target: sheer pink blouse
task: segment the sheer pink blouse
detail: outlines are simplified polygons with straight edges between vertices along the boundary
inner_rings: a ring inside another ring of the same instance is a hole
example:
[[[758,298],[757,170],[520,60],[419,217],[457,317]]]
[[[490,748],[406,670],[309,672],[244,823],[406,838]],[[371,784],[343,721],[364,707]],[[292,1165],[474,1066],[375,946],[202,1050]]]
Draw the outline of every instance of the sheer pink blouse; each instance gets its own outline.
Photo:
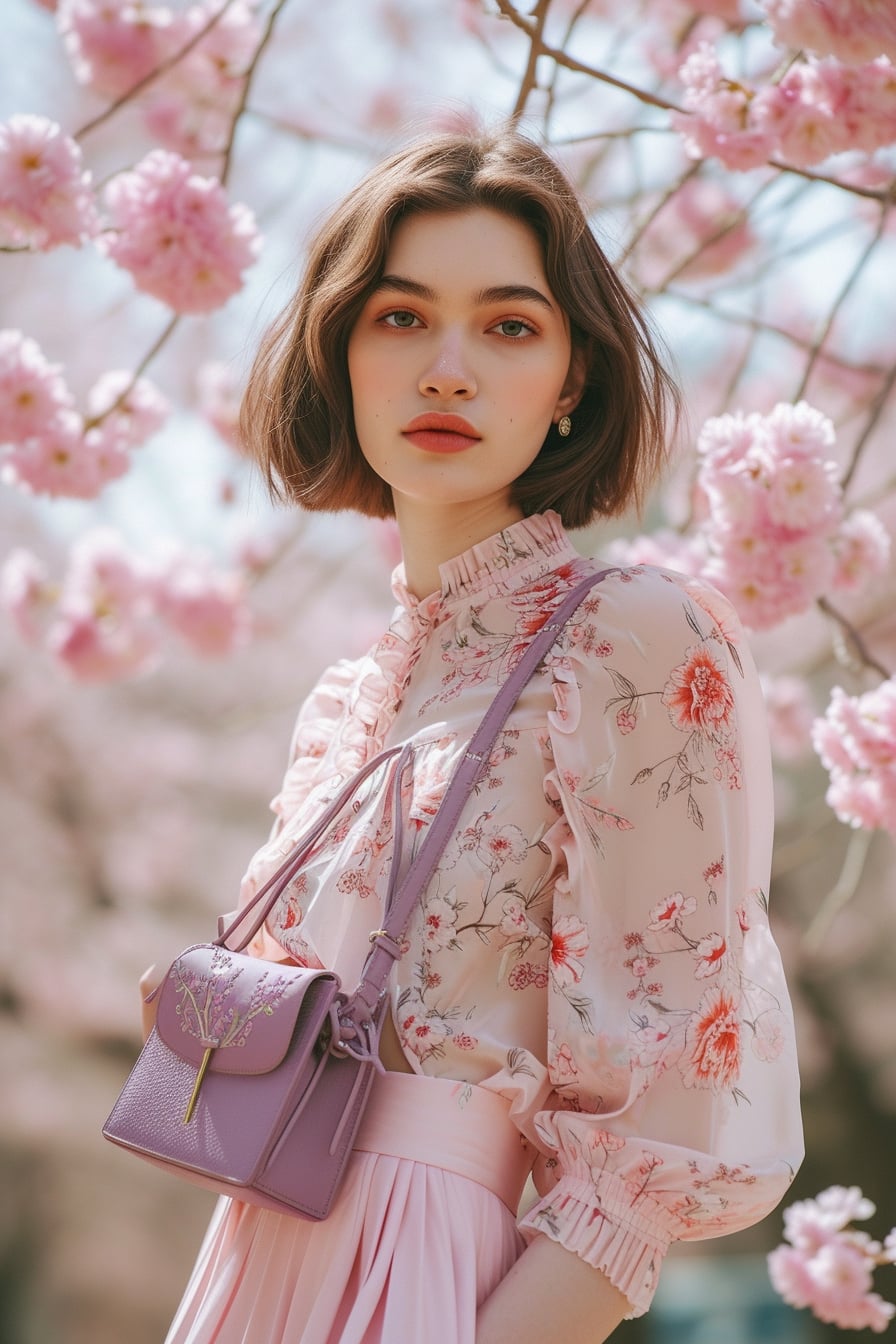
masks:
[[[392,986],[393,1021],[414,1071],[478,1084],[506,1096],[523,1141],[534,1146],[538,1201],[520,1221],[524,1236],[543,1232],[604,1271],[640,1314],[648,1308],[669,1242],[731,1233],[760,1219],[781,1199],[803,1155],[792,1015],[767,912],[772,826],[772,789],[762,697],[743,633],[731,606],[710,587],[671,572],[640,566],[610,574],[589,596],[519,700],[410,926]],[[412,740],[416,752],[402,800],[404,836],[421,836],[434,814],[452,770],[509,668],[570,586],[599,562],[580,558],[553,512],[522,520],[442,566],[442,590],[418,602],[394,574],[398,608],[387,632],[366,656],[327,670],[299,713],[289,768],[273,805],[278,825],[247,871],[243,895],[248,899],[346,777],[385,746]],[[371,778],[276,909],[253,950],[334,968],[352,988],[379,919],[390,866],[392,760]]]

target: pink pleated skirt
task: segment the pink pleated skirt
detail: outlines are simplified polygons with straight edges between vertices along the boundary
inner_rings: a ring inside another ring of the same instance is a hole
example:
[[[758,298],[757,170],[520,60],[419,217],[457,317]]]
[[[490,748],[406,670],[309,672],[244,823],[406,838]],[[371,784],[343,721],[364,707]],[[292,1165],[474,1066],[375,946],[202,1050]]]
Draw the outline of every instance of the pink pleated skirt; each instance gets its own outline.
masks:
[[[342,1187],[329,1217],[321,1223],[278,1214],[224,1197],[217,1206],[166,1344],[426,1344],[474,1344],[477,1308],[508,1271],[524,1247],[514,1216],[533,1155],[509,1118],[507,1103],[499,1095],[469,1084],[400,1073],[377,1077]]]

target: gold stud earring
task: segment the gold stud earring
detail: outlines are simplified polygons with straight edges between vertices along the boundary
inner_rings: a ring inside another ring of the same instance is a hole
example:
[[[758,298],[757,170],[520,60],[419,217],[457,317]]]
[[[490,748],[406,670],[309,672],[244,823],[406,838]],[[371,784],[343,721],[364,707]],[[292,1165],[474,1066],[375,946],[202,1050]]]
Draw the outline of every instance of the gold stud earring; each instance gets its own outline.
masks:
[[[572,423],[571,418],[567,415],[562,416],[557,425],[558,433],[564,438],[570,435],[572,428]]]

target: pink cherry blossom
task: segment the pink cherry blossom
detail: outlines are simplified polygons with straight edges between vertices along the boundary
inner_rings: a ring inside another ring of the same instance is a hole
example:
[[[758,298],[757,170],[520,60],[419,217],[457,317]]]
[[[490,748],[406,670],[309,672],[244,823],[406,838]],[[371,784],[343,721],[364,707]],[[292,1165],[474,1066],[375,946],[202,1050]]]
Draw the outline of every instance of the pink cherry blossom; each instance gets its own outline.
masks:
[[[801,677],[783,675],[776,677],[762,677],[762,683],[766,705],[772,751],[773,755],[777,760],[787,763],[799,761],[811,752],[812,742],[811,734],[815,715],[812,706],[809,685]]]
[[[865,1197],[859,1187],[831,1186],[814,1198],[795,1202],[786,1208],[783,1216],[786,1239],[798,1249],[814,1251],[829,1241],[833,1234],[841,1231],[854,1221],[865,1221],[876,1212],[874,1203]]]
[[[896,68],[890,59],[883,57],[871,63],[848,72],[848,81],[841,67],[840,80],[846,85],[842,99],[841,112],[851,147],[870,153],[891,144],[896,137]]]
[[[220,361],[209,361],[201,366],[197,374],[197,389],[199,409],[224,441],[234,447],[239,447],[239,413],[242,391],[233,364]]]
[[[870,1290],[872,1262],[853,1246],[842,1241],[832,1241],[809,1258],[803,1252],[782,1246],[770,1254],[769,1266],[773,1284],[785,1300],[796,1306],[809,1307],[817,1318],[845,1330],[869,1328],[880,1334],[886,1329],[896,1309]]]
[[[206,656],[220,656],[231,652],[245,644],[251,633],[251,616],[246,602],[245,585],[239,573],[216,571],[207,556],[172,547],[155,574],[153,589],[157,611],[162,620],[196,652]]]
[[[58,124],[44,117],[18,113],[0,125],[0,245],[30,247],[46,251],[64,244],[77,245],[97,232],[99,225],[94,199],[90,187],[90,174],[83,171],[81,151],[76,142],[64,133]]]
[[[709,42],[701,42],[679,69],[679,76],[684,86],[684,113],[671,114],[672,125],[682,134],[686,151],[694,159],[716,156],[729,168],[743,171],[759,166],[768,160],[775,146],[774,136],[752,122],[751,103],[755,95],[753,87],[726,76],[716,51]]]
[[[115,534],[101,528],[80,539],[72,549],[69,567],[62,584],[57,614],[49,634],[48,648],[74,678],[86,681],[105,681],[134,675],[149,670],[158,658],[160,640],[146,568],[133,558]]]
[[[851,1229],[851,1222],[870,1218],[876,1209],[859,1188],[834,1186],[810,1200],[799,1201],[784,1210],[785,1240],[791,1244],[779,1246],[767,1258],[772,1285],[787,1302],[796,1307],[808,1307],[819,1319],[845,1329],[868,1328],[882,1334],[896,1311],[896,1307],[871,1291],[873,1269],[891,1258],[887,1247],[882,1247],[865,1233]]]
[[[658,529],[653,532],[626,539],[617,538],[605,545],[601,552],[608,562],[628,567],[638,566],[644,564],[667,568],[695,577],[702,572],[707,558],[705,540],[702,534],[680,534],[667,529]]]
[[[147,4],[140,0],[58,0],[57,25],[77,79],[98,93],[116,97],[128,91],[181,46],[188,36],[182,16],[176,16],[168,6]]]
[[[131,273],[137,288],[156,297],[181,313],[205,313],[218,307],[241,288],[244,270],[252,264],[262,245],[251,211],[242,204],[229,205],[226,194],[218,181],[195,174],[188,162],[177,154],[155,149],[132,171],[117,176],[104,192],[114,227],[100,242],[111,259]]]
[[[88,394],[87,405],[90,420],[101,420],[105,441],[123,448],[138,447],[159,430],[167,418],[170,409],[167,401],[150,381],[142,377],[133,382],[131,372],[124,370],[112,370],[101,375]]]
[[[5,456],[2,467],[3,479],[29,493],[68,498],[93,499],[101,491],[103,476],[95,447],[86,441],[82,418],[74,412],[60,412],[41,434],[23,441]]]
[[[812,1299],[812,1281],[809,1273],[806,1256],[800,1251],[790,1246],[781,1245],[769,1253],[767,1260],[771,1282],[776,1291],[789,1305],[799,1308],[808,1307]]]
[[[793,65],[778,83],[759,90],[751,108],[754,123],[772,135],[778,154],[787,161],[804,166],[819,163],[831,155],[851,147],[848,129],[839,113],[839,104],[842,100],[842,84],[814,62],[804,62]]]
[[[701,574],[726,592],[746,624],[759,630],[804,610],[832,584],[836,568],[835,540],[842,522],[843,504],[836,463],[829,456],[835,440],[831,420],[806,403],[780,403],[767,415],[726,415],[707,422],[697,440],[700,459],[698,486],[708,504],[708,515],[700,525],[708,554]]]
[[[864,586],[869,580],[886,572],[891,552],[891,537],[880,518],[872,511],[859,509],[851,513],[842,523],[832,540],[836,564],[833,580],[834,587],[841,590],[854,591]]]
[[[896,680],[891,679],[859,697],[850,697],[839,687],[834,687],[826,714],[813,725],[813,746],[832,777],[827,796],[829,804],[841,820],[867,829],[884,828],[896,834]]]
[[[692,177],[676,192],[646,232],[640,248],[642,267],[646,258],[651,271],[660,275],[687,262],[682,272],[689,280],[729,272],[741,257],[755,245],[756,239],[739,199],[721,183],[705,177]]]
[[[773,523],[794,532],[816,531],[831,519],[839,520],[842,508],[837,464],[833,461],[803,455],[793,456],[780,454],[770,472],[765,499],[768,514]]]
[[[224,13],[197,45],[168,72],[148,93],[145,115],[147,127],[157,142],[189,158],[219,153],[225,146],[230,135],[232,119],[241,98],[245,75],[260,39],[260,25],[253,6],[245,0],[237,0]],[[189,8],[184,17],[189,37],[200,30],[220,8],[220,0],[205,0]]]
[[[764,432],[778,453],[793,455],[815,455],[833,450],[836,438],[833,424],[828,416],[805,401],[796,403],[780,402],[762,420]]]
[[[778,42],[799,49],[807,49],[818,54],[830,54],[847,63],[858,64],[884,54],[896,59],[896,12],[891,5],[876,0],[785,0],[759,0]]]
[[[0,442],[21,443],[44,432],[59,419],[62,412],[71,410],[74,400],[61,374],[61,366],[49,363],[36,342],[19,331],[7,329],[0,331]]]
[[[21,637],[29,643],[37,643],[42,635],[46,617],[54,602],[54,592],[49,583],[45,567],[31,552],[19,547],[8,555],[0,571],[0,601],[12,619]]]

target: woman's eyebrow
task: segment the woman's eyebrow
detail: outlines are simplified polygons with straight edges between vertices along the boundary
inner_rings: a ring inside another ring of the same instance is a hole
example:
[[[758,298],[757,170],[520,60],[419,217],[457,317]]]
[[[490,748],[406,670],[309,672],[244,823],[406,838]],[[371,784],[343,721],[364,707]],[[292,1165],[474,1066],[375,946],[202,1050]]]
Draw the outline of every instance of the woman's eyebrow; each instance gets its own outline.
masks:
[[[552,312],[556,312],[554,304],[540,291],[534,287],[523,285],[505,285],[491,287],[481,290],[475,297],[475,304],[482,305],[499,302],[528,301],[536,302]],[[439,296],[430,287],[408,278],[386,273],[381,279],[376,290],[388,289],[396,291],[431,302],[437,302]]]

